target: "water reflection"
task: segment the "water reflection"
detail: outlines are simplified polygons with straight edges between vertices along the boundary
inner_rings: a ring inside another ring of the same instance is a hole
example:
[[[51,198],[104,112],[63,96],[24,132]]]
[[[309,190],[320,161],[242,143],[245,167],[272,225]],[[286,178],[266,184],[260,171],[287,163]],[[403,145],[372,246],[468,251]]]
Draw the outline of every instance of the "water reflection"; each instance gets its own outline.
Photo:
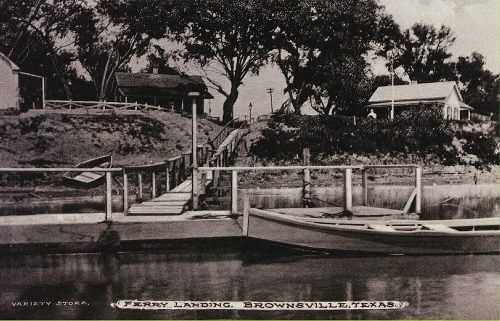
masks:
[[[7,256],[0,259],[0,283],[2,287],[0,299],[0,315],[4,318],[87,318],[139,319],[144,318],[166,319],[183,318],[355,318],[383,319],[388,318],[413,318],[424,319],[453,318],[498,319],[500,315],[498,303],[500,292],[500,256],[387,256],[359,257],[282,254],[280,248],[269,252],[224,248],[199,248],[195,245],[180,245],[179,249],[161,252],[108,254],[42,255]],[[111,308],[110,303],[121,299],[158,300],[198,300],[313,301],[360,300],[406,300],[411,304],[403,310],[385,311],[338,311],[334,312],[280,311],[259,312],[249,311],[122,311]],[[51,301],[50,307],[13,307],[12,302]],[[87,301],[89,305],[70,306],[56,305],[57,301]],[[247,249],[254,244],[247,244]]]

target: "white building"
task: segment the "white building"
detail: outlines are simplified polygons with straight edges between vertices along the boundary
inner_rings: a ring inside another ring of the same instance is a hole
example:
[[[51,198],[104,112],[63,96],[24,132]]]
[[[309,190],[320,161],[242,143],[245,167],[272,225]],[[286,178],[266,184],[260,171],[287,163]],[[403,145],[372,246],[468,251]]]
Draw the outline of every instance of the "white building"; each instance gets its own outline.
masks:
[[[6,56],[0,52],[0,110],[10,109],[11,108],[15,109],[19,109],[20,104],[19,85],[19,67],[15,64]]]
[[[389,86],[378,87],[369,100],[368,105],[364,107],[369,110],[373,109],[378,116],[384,118],[388,118],[392,107],[392,98],[394,95],[394,110],[396,115],[406,108],[425,108],[432,105],[442,106],[443,118],[456,120],[463,119],[470,119],[470,114],[473,109],[472,107],[464,103],[458,87],[454,81],[444,82],[422,83],[423,84],[412,83],[407,85]]]

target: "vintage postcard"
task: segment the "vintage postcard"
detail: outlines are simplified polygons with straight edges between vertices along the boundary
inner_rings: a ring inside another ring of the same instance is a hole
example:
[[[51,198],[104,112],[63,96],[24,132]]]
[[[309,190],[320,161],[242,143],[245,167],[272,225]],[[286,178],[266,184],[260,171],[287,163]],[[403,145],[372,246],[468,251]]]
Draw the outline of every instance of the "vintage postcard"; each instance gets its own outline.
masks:
[[[499,114],[500,108],[500,0],[0,0],[0,319],[235,319],[500,319],[500,189],[498,185],[500,160]]]

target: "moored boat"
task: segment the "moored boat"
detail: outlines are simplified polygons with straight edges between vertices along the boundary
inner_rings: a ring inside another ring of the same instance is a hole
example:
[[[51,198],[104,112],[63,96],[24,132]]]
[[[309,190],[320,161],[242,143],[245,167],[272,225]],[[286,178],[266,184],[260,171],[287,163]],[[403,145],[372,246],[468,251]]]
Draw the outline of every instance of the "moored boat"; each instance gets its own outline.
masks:
[[[249,208],[245,214],[246,235],[250,237],[279,243],[291,246],[331,252],[355,252],[389,254],[455,254],[496,253],[500,252],[500,217],[469,219],[445,220],[377,220],[368,218],[364,219],[316,218],[288,215],[268,210]]]
[[[105,176],[105,172],[99,172],[85,171],[83,172],[66,172],[63,176],[64,184],[71,187],[88,188],[95,187],[103,183]],[[87,160],[76,165],[75,168],[110,168],[112,165],[112,154],[103,156]]]

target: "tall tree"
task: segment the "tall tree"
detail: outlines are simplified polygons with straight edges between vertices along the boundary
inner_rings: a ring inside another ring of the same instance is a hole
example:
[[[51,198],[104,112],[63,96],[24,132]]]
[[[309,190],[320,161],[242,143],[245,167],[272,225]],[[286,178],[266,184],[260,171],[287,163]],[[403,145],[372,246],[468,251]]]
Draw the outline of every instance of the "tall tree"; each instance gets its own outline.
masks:
[[[77,49],[77,56],[81,64],[90,75],[94,84],[98,100],[105,100],[113,90],[115,72],[125,69],[132,58],[146,53],[152,39],[158,39],[164,37],[166,30],[166,22],[169,16],[169,7],[164,5],[165,1],[155,0],[149,0],[145,1],[137,0],[122,1],[118,0],[101,0],[95,5],[88,5],[80,11],[79,15],[73,22],[71,28],[75,34]]]
[[[73,69],[71,65],[75,58],[71,51],[72,42],[69,36],[68,23],[79,11],[81,7],[80,1],[74,0],[40,0],[10,1],[0,0],[0,18],[3,22],[0,26],[0,49],[25,70],[34,73],[40,74],[49,78],[49,94],[58,96],[54,80],[63,88],[64,96],[71,99],[71,92],[69,84],[70,78],[74,77]]]
[[[300,113],[301,107],[309,98],[315,110],[321,113],[330,113],[332,109],[336,107],[345,108],[356,101],[360,89],[358,85],[365,80],[365,72],[366,62],[364,56],[373,46],[379,37],[378,30],[383,17],[391,19],[383,15],[381,8],[373,0],[352,0],[332,1],[313,0],[309,1],[286,1],[281,4],[282,8],[278,15],[276,34],[276,53],[273,57],[283,74],[287,83],[285,90],[288,94],[289,98],[288,102],[293,106],[296,113]]]
[[[187,60],[195,61],[203,68],[210,66],[211,70],[227,79],[230,84],[230,88],[226,89],[219,83],[210,77],[206,78],[216,90],[226,98],[223,104],[223,121],[230,121],[233,117],[233,109],[239,95],[239,88],[248,74],[257,74],[268,58],[272,28],[269,6],[269,1],[263,0],[246,0],[236,1],[214,0],[194,0],[190,1],[174,0],[176,15],[170,20],[169,27],[174,31],[176,40],[184,45],[183,57]]]
[[[449,27],[442,26],[437,30],[433,25],[421,23],[416,23],[411,27],[403,31],[401,36],[396,39],[394,63],[395,67],[402,66],[405,72],[410,79],[420,82],[426,82],[439,81],[445,79],[449,79],[453,77],[453,69],[449,63],[449,59],[452,55],[449,51],[456,38]]]
[[[165,49],[158,45],[154,45],[151,51],[147,56],[148,64],[143,71],[149,73],[153,72],[154,68],[157,68],[159,74],[166,74],[177,75],[181,74],[177,68],[170,66],[169,61],[171,60],[170,53],[165,50]]]
[[[466,103],[478,108],[481,111],[485,113],[493,112],[497,112],[498,106],[495,106],[496,99],[492,93],[495,91],[495,83],[496,77],[488,70],[484,68],[485,63],[484,58],[479,52],[474,52],[468,57],[460,56],[454,64],[456,76],[461,92]]]

